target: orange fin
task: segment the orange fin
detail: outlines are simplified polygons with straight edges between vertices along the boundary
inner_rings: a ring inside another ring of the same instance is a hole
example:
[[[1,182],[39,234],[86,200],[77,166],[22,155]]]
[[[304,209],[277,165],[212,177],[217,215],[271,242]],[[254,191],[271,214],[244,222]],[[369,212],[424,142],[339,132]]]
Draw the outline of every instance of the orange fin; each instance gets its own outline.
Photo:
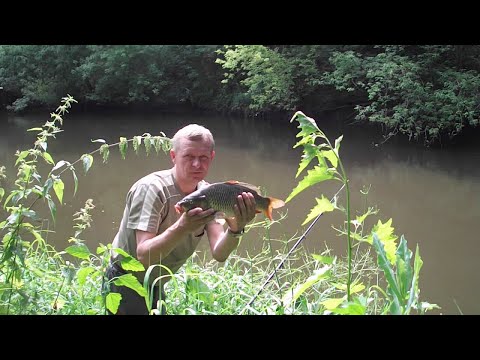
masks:
[[[237,180],[231,180],[224,182],[225,184],[236,185],[242,186],[254,191],[258,194],[260,194],[260,190],[259,187],[256,186],[248,183],[236,181]]]
[[[237,184],[240,182],[235,180],[234,180],[230,180],[225,182],[227,184]]]
[[[272,222],[273,220],[272,213],[272,209],[280,208],[281,207],[285,205],[284,201],[282,200],[271,197],[268,197],[269,201],[269,203],[267,207],[264,211],[266,217],[268,217]]]
[[[270,206],[274,209],[276,209],[284,206],[285,204],[286,203],[282,200],[276,198],[270,197],[268,197],[270,201]]]

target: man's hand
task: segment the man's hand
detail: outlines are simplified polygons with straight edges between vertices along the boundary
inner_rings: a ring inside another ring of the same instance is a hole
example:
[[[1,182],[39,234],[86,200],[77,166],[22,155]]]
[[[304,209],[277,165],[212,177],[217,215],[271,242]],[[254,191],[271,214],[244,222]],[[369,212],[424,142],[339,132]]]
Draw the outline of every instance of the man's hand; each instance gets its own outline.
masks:
[[[244,192],[237,197],[237,203],[234,207],[234,211],[235,215],[234,219],[225,218],[232,232],[238,232],[244,229],[245,225],[251,221],[255,217],[256,213],[255,208],[256,208],[256,204],[254,196],[249,192]]]
[[[193,232],[202,226],[213,220],[215,216],[214,217],[215,209],[208,209],[204,210],[198,207],[183,213],[179,219],[179,223],[178,224],[180,228],[189,233]]]

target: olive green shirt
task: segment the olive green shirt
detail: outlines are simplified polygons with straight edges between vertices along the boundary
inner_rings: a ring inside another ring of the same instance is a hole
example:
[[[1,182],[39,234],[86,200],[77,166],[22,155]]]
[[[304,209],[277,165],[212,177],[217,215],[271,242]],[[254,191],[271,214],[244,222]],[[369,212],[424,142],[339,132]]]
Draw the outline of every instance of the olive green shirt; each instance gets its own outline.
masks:
[[[137,244],[134,230],[139,230],[159,234],[163,232],[178,220],[181,215],[176,212],[174,205],[186,195],[179,189],[171,169],[152,173],[138,180],[130,189],[126,198],[126,204],[119,230],[112,244],[113,248],[120,248],[137,259],[136,250]],[[149,264],[160,264],[167,267],[174,273],[179,269],[194,252],[205,231],[204,225],[192,233],[179,240],[175,248],[164,259],[150,259]],[[146,272],[133,272],[142,283]],[[159,275],[158,271],[153,271],[148,280],[151,282]],[[120,255],[112,251],[112,262],[116,261]],[[201,181],[196,187],[203,186],[207,182]],[[169,273],[162,268],[162,276]],[[167,278],[162,283],[166,282]]]

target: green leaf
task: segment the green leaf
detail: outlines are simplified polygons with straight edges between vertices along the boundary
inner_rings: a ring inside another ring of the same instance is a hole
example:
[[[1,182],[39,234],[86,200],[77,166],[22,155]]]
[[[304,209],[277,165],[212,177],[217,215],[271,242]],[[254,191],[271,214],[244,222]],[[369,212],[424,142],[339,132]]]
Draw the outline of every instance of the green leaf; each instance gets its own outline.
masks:
[[[337,156],[334,151],[330,150],[322,150],[324,151],[320,151],[320,155],[329,160],[329,161],[335,169],[338,165],[338,160]]]
[[[55,193],[60,203],[61,205],[63,200],[64,185],[63,181],[59,178],[56,178],[54,181],[53,186]]]
[[[81,245],[73,245],[66,248],[65,251],[69,254],[75,257],[82,259],[88,260],[91,254],[87,246],[83,244],[79,244]]]
[[[326,264],[332,264],[334,260],[334,257],[320,255],[316,254],[312,254],[312,257],[317,261]]]
[[[343,138],[343,135],[340,136],[340,137],[335,140],[335,145],[334,150],[335,148],[335,153],[336,153],[338,157],[339,155],[339,151],[341,142]]]
[[[92,143],[96,143],[96,142],[105,144],[107,142],[103,139],[94,139],[96,140],[91,140]]]
[[[214,296],[211,289],[207,286],[204,282],[197,278],[191,278],[191,277],[187,279],[186,288],[186,292],[197,300],[209,305],[213,304],[214,300]]]
[[[144,134],[144,144],[147,156],[149,155],[153,140],[151,139],[151,135],[149,134]]]
[[[119,148],[122,158],[125,159],[126,153],[128,146],[128,142],[126,138],[124,137],[120,137]]]
[[[51,172],[52,172],[60,168],[64,165],[67,164],[68,166],[69,162],[62,160],[60,161],[52,168]]]
[[[46,196],[48,204],[48,205],[52,218],[52,219],[55,225],[56,211],[56,206],[52,199],[51,199],[50,195],[48,195]]]
[[[136,259],[132,257],[127,257],[129,258],[123,258],[120,262],[121,265],[123,269],[133,271],[145,271],[144,265],[139,261]]]
[[[319,166],[315,166],[314,169],[307,171],[307,175],[300,181],[296,187],[288,197],[285,202],[288,202],[294,197],[304,190],[311,186],[329,179],[333,179],[335,177],[331,171],[324,167]]]
[[[304,147],[304,153],[303,153],[301,162],[299,163],[299,167],[295,176],[297,178],[299,175],[310,163],[317,155],[318,151],[315,145],[307,144]]]
[[[395,264],[396,258],[396,251],[397,247],[395,241],[397,238],[397,236],[393,234],[394,229],[391,225],[392,221],[392,217],[384,224],[380,221],[382,220],[378,220],[378,223],[373,227],[371,232],[367,240],[371,245],[373,241],[373,233],[376,233],[379,239],[383,243],[388,258],[392,265]]]
[[[73,167],[71,167],[73,179],[74,179],[74,195],[73,195],[74,197],[77,191],[78,185],[78,179],[76,175],[75,171]]]
[[[365,305],[363,305],[357,302],[347,302],[343,305],[345,306],[335,308],[331,310],[333,314],[334,313],[336,314],[353,315],[365,315],[366,309]]]
[[[5,193],[5,190],[2,188],[0,188],[0,202],[2,200]]]
[[[90,266],[88,267],[84,267],[80,269],[77,273],[78,283],[82,286],[84,285],[89,274],[90,274],[96,270],[92,267]]]
[[[43,152],[42,155],[43,156],[47,163],[51,164],[55,164],[54,160],[53,159],[49,153],[47,152]]]
[[[40,127],[35,127],[33,128],[27,129],[27,131],[41,131],[44,129]]]
[[[328,310],[332,310],[336,308],[345,301],[345,297],[343,298],[330,298],[321,302],[322,305]]]
[[[93,156],[89,154],[84,154],[81,156],[81,160],[82,160],[85,173],[87,173],[91,166],[92,166],[93,162]]]
[[[282,299],[282,302],[285,308],[289,307],[293,303],[308,289],[315,284],[331,276],[329,272],[331,266],[326,265],[321,268],[314,271],[314,274],[309,277],[304,283],[297,286],[293,290],[291,289],[286,293]]]
[[[47,151],[47,142],[38,142],[38,145],[45,151]]]
[[[121,294],[112,292],[108,294],[107,294],[106,298],[105,302],[106,301],[105,305],[106,307],[111,313],[116,314],[122,298]]]
[[[17,159],[15,163],[15,165],[16,167],[18,163],[27,156],[29,155],[29,151],[27,150],[20,152],[20,154],[19,154]]]
[[[408,312],[415,301],[417,301],[419,290],[419,274],[420,270],[423,265],[423,262],[420,256],[418,243],[417,245],[414,262],[414,274],[411,287],[410,290],[410,294],[406,309],[407,314]],[[402,240],[403,238],[403,234],[401,238]]]
[[[322,193],[322,195],[321,199],[316,198],[317,204],[311,211],[310,213],[302,224],[301,226],[305,225],[306,224],[315,218],[320,214],[324,213],[325,212],[330,212],[334,210],[334,206],[330,201],[329,199],[325,198]]]
[[[100,148],[100,154],[102,155],[103,159],[103,163],[106,163],[108,159],[109,155],[109,146],[107,144],[103,144]]]
[[[407,295],[409,291],[412,284],[413,278],[413,270],[411,264],[412,252],[408,249],[406,241],[402,235],[396,254],[396,262],[397,280],[399,285],[400,291],[404,299]]]
[[[298,133],[297,137],[303,136],[304,135],[308,135],[315,132],[320,131],[314,119],[306,116],[303,112],[299,111],[297,111],[292,118],[290,122],[292,122],[296,119],[299,123],[298,127],[302,130]]]
[[[378,237],[376,233],[373,233],[373,246],[377,253],[377,261],[379,266],[384,273],[389,287],[392,291],[394,296],[394,303],[398,304],[400,299],[401,299],[401,295],[396,282],[396,278],[393,270],[390,265],[386,252],[385,252],[383,244]]]
[[[134,151],[138,156],[139,145],[140,146],[142,141],[142,137],[140,136],[134,136],[132,143]]]
[[[118,254],[124,256],[122,257],[128,258],[133,257],[124,250],[120,248],[112,248],[112,250]]]
[[[122,275],[114,280],[114,284],[118,286],[125,286],[135,291],[141,296],[145,296],[148,294],[147,293],[146,289],[145,289],[134,275],[129,273],[130,274],[126,274]]]

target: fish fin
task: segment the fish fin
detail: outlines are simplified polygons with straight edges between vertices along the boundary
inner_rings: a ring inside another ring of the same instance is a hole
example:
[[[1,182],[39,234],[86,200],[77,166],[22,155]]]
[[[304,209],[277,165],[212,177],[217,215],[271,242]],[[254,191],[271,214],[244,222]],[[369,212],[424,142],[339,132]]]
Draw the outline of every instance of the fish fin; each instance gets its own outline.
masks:
[[[271,220],[272,221],[273,221],[272,212],[272,207],[269,205],[264,211],[265,216]]]
[[[214,215],[214,221],[222,225],[223,226],[226,222],[225,217],[226,217],[224,212],[217,211]]]
[[[201,181],[197,184],[196,190],[199,190],[210,185],[210,184],[203,180]]]
[[[268,217],[272,222],[273,220],[272,213],[272,209],[280,208],[281,207],[285,205],[284,201],[282,200],[271,197],[268,197],[269,201],[269,203],[267,207],[264,211],[266,217]]]
[[[285,205],[285,202],[282,200],[276,198],[270,197],[267,198],[271,201],[269,203],[272,208],[274,209],[282,207]]]
[[[224,218],[218,218],[220,219],[215,219],[213,220],[223,226],[225,225],[226,221]]]
[[[258,194],[260,194],[260,192],[259,187],[256,186],[248,183],[236,181],[237,180],[231,180],[224,182],[225,184],[236,185],[242,186],[254,191]]]

